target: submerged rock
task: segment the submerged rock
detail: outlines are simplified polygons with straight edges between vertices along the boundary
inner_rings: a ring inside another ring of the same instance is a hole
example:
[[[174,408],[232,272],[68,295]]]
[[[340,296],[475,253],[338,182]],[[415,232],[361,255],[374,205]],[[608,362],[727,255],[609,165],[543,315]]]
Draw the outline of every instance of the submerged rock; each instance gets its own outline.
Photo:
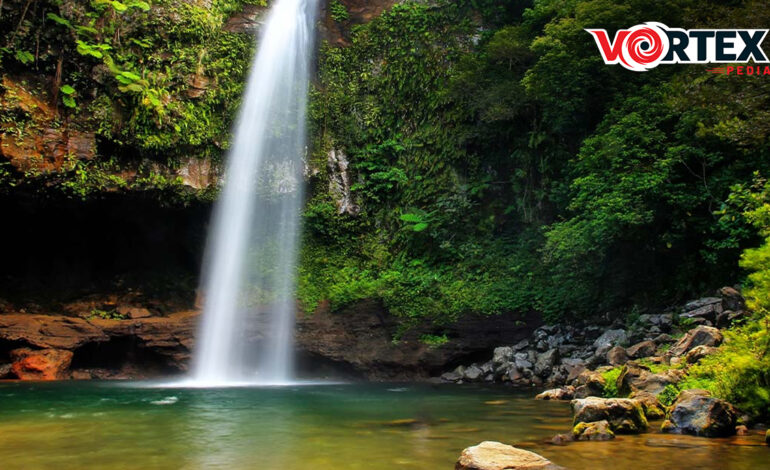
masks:
[[[464,449],[455,466],[455,470],[557,470],[561,468],[538,454],[494,441],[484,441],[477,445]]]
[[[689,434],[708,437],[720,437],[733,435],[735,431],[737,413],[734,407],[726,401],[713,397],[706,390],[694,389],[682,391],[670,409],[668,419],[662,426],[662,432]]]
[[[600,420],[602,421],[590,422],[591,423],[581,422],[574,426],[573,431],[573,436],[579,441],[602,441],[614,439],[615,435],[611,429],[609,422],[606,420]]]
[[[647,431],[648,423],[641,405],[639,401],[631,399],[615,398],[608,399],[595,397],[589,397],[584,399],[576,399],[571,402],[574,418],[574,424],[576,425],[582,422],[588,423],[605,420],[609,423],[610,427],[614,432],[630,434]]]

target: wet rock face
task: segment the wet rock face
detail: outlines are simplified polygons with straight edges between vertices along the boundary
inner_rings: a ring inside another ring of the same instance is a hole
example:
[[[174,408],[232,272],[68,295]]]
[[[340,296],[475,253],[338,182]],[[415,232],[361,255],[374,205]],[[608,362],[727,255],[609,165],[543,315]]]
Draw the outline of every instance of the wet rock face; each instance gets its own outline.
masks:
[[[455,470],[557,470],[561,468],[538,454],[494,441],[485,441],[477,445],[464,449],[455,466]]]
[[[617,398],[607,399],[595,397],[582,398],[571,401],[575,424],[584,423],[589,423],[606,420],[609,424],[613,432],[630,434],[643,432],[647,430],[648,424],[641,405],[637,400]]]
[[[61,380],[69,377],[69,368],[74,354],[70,351],[58,349],[49,349],[35,350],[28,348],[20,348],[10,352],[11,359],[14,361],[11,366],[11,370],[16,377],[22,380]]]
[[[255,34],[264,22],[264,17],[268,10],[266,7],[250,4],[244,4],[243,9],[228,19],[224,27],[224,31],[235,33],[242,33]]]
[[[688,434],[709,437],[721,437],[735,434],[737,413],[734,407],[726,401],[712,397],[707,391],[695,389],[682,391],[669,411],[668,419],[661,428],[665,432]]]
[[[450,364],[469,363],[466,358],[490,356],[496,344],[514,344],[531,333],[531,327],[521,325],[514,316],[482,317],[467,316],[446,328],[446,333],[450,340],[444,345],[432,347],[421,342],[420,337],[427,332],[417,327],[407,333],[394,345],[393,338],[398,328],[397,319],[387,313],[380,303],[372,301],[361,303],[338,312],[332,312],[326,304],[322,305],[312,314],[298,313],[295,336],[298,350],[351,368],[358,374],[372,380],[408,380],[440,375]],[[492,380],[493,362],[489,361],[456,369],[445,374],[445,379],[452,381],[481,381]],[[537,322],[535,315],[524,323]]]
[[[349,163],[346,154],[339,150],[333,149],[329,151],[327,158],[327,164],[329,171],[329,191],[335,199],[335,203],[339,214],[357,215],[360,211],[360,207],[354,202],[351,190],[351,176],[348,170]]]

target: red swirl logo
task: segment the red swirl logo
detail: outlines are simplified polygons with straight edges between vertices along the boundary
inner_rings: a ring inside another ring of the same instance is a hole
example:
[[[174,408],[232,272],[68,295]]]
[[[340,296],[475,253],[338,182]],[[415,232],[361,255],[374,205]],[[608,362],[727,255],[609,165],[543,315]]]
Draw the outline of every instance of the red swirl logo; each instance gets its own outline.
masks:
[[[645,71],[658,65],[665,55],[669,48],[669,39],[662,24],[650,22],[625,30],[619,30],[616,34],[615,39],[611,44],[606,30],[587,30],[594,38],[601,52],[605,62],[609,64],[618,63],[629,70],[638,71]]]

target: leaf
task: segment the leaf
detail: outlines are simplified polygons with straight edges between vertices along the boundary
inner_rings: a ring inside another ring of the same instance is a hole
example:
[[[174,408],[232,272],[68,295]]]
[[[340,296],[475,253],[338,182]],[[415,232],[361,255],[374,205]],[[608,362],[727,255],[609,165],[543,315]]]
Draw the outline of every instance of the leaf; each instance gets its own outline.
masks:
[[[150,10],[150,6],[147,2],[140,0],[129,0],[127,3],[128,7],[131,7],[139,9],[143,11],[148,11]]]
[[[23,64],[27,64],[33,61],[34,61],[34,57],[30,52],[22,50],[17,50],[15,53],[15,58]]]
[[[60,89],[61,92],[65,95],[72,95],[74,94],[76,90],[72,87],[69,85],[64,84]]]
[[[71,29],[73,28],[72,24],[67,19],[63,18],[60,16],[53,13],[47,13],[46,18],[51,20],[57,23],[65,26]]]
[[[62,97],[62,101],[66,107],[71,108],[76,108],[76,104],[75,99],[68,95],[63,95]]]
[[[80,26],[80,25],[75,27],[75,29],[78,34],[84,33],[95,34],[93,35],[98,34],[98,32],[95,28],[88,26]]]
[[[117,12],[121,13],[127,10],[128,8],[126,5],[116,0],[109,2],[112,6]]]
[[[412,213],[405,213],[400,216],[400,220],[410,223],[418,223],[422,222],[422,218],[420,215]]]
[[[411,227],[414,232],[420,232],[424,230],[428,227],[428,224],[424,222],[420,222]]]
[[[132,72],[128,71],[121,71],[120,75],[132,81],[137,81],[142,80],[140,76]]]

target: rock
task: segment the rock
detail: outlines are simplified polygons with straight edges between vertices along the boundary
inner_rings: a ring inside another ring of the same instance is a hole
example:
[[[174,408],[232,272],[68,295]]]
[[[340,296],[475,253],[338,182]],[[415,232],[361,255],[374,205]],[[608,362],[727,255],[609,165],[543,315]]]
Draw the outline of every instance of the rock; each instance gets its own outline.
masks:
[[[448,382],[457,382],[462,380],[464,371],[465,370],[464,366],[458,366],[454,371],[448,372],[441,375],[441,379]]]
[[[708,297],[691,301],[686,303],[684,309],[685,312],[689,312],[694,311],[703,307],[717,304],[721,304],[722,299],[718,297]]]
[[[681,356],[693,348],[700,345],[709,346],[717,346],[721,344],[723,340],[723,336],[719,330],[715,328],[706,326],[700,326],[689,331],[673,346],[669,352],[673,356]]]
[[[553,437],[549,442],[552,444],[557,445],[565,445],[566,443],[574,441],[574,437],[572,433],[568,433],[570,434],[558,434]]]
[[[648,420],[661,420],[665,418],[666,414],[666,409],[656,396],[648,392],[643,391],[633,392],[629,398],[637,400],[642,406],[645,415]]]
[[[744,436],[749,435],[749,431],[747,426],[743,425],[739,425],[735,427],[735,434],[739,436]]]
[[[770,446],[770,429],[768,429],[765,434],[765,443]]]
[[[151,312],[148,309],[140,307],[123,306],[119,306],[115,309],[118,314],[130,319],[136,319],[147,318],[152,316]]]
[[[533,362],[530,361],[528,355],[525,353],[515,353],[514,358],[514,362],[516,366],[521,369],[531,369],[533,366]]]
[[[734,407],[726,401],[712,397],[706,390],[682,390],[670,409],[668,420],[661,429],[665,432],[688,434],[709,437],[721,437],[733,435],[735,431],[737,413]]]
[[[534,368],[535,374],[542,378],[547,377],[551,372],[554,365],[558,362],[559,358],[559,354],[557,349],[551,349],[539,355],[538,355]]]
[[[92,379],[92,375],[90,372],[83,370],[76,370],[71,372],[71,378],[74,380],[88,380]]]
[[[664,333],[657,336],[652,340],[658,345],[674,343],[675,339],[673,336]]]
[[[464,449],[455,466],[455,470],[555,470],[561,468],[538,454],[494,441],[484,441],[477,445]]]
[[[719,289],[718,293],[721,298],[721,304],[724,311],[744,311],[746,308],[745,298],[734,288],[727,286]]]
[[[263,18],[266,12],[266,8],[258,5],[245,4],[240,12],[237,13],[228,19],[223,29],[228,32],[243,33],[253,33],[258,31],[264,21]]]
[[[516,343],[513,347],[514,351],[521,351],[528,348],[530,344],[528,339],[524,339]]]
[[[577,385],[575,392],[575,398],[585,398],[591,396],[599,396],[603,395],[605,385],[606,381],[600,372],[588,370],[586,370],[580,374],[576,380]]]
[[[713,354],[718,351],[718,348],[713,347],[709,346],[701,345],[695,347],[686,353],[685,360],[688,364],[694,364],[698,362],[705,357],[709,355]]]
[[[69,377],[68,370],[74,354],[70,351],[58,349],[49,349],[35,350],[28,348],[20,348],[10,352],[10,355],[13,360],[12,371],[20,380],[61,380]]]
[[[6,379],[11,378],[12,374],[12,364],[8,363],[9,364],[4,364],[0,365],[0,379]]]
[[[514,356],[514,352],[512,347],[498,347],[494,349],[492,362],[496,369],[505,366],[512,361]]]
[[[666,386],[676,384],[682,379],[684,372],[680,370],[671,369],[659,374],[654,374],[645,367],[632,363],[625,365],[618,377],[617,382],[618,392],[622,395],[629,395],[634,392],[644,391],[656,395],[662,392]]]
[[[575,439],[579,441],[604,441],[614,439],[615,435],[611,429],[609,422],[606,420],[587,423],[585,422],[581,422],[574,426],[572,433]]]
[[[646,357],[653,356],[657,350],[657,345],[655,341],[648,340],[640,342],[626,349],[628,356],[635,359],[638,359]]]
[[[721,302],[704,305],[700,307],[690,311],[688,311],[681,316],[684,318],[689,318],[695,321],[699,319],[711,322],[715,321],[718,314],[722,313],[722,307]]]
[[[648,423],[641,405],[637,400],[620,398],[613,398],[609,399],[594,397],[587,398],[573,400],[571,404],[574,416],[574,425],[583,422],[588,423],[605,420],[609,422],[610,427],[614,432],[630,434],[647,431]]]
[[[534,398],[537,400],[571,400],[574,395],[574,387],[570,386],[565,387],[547,390],[539,394]]]
[[[566,359],[562,359],[562,365],[565,369],[567,373],[566,383],[571,383],[586,369],[584,360],[580,359],[564,358]]]
[[[629,359],[625,349],[620,346],[613,346],[607,353],[606,357],[609,364],[614,366],[621,365],[625,364]]]
[[[601,336],[594,341],[593,346],[598,349],[604,346],[610,345],[610,347],[624,343],[627,341],[627,336],[625,330],[619,329],[605,331]]]
[[[462,378],[469,381],[477,381],[481,378],[484,373],[481,368],[474,364],[466,368]]]

